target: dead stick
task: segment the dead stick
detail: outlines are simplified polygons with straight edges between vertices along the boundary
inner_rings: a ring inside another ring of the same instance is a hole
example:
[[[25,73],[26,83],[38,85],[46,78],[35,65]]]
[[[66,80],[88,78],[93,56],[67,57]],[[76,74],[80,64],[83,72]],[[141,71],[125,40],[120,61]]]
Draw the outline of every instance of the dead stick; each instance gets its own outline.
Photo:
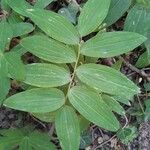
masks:
[[[123,57],[119,56],[119,59],[122,60],[125,65],[133,71],[137,73],[142,77],[146,79],[146,80],[150,82],[150,74],[146,74],[144,70],[141,70],[135,67],[124,59]]]

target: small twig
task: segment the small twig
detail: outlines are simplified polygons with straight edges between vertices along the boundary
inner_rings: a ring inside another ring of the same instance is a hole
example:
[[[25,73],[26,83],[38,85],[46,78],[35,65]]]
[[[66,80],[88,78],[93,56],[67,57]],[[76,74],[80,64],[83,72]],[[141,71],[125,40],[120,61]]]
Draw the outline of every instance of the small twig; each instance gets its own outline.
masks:
[[[33,119],[34,120],[44,127],[46,130],[46,125],[39,120],[35,118],[31,113],[30,115]]]
[[[150,82],[150,75],[148,74],[146,74],[144,70],[141,70],[137,68],[125,60],[123,57],[119,56],[119,59],[122,60],[125,65],[133,71],[137,73],[142,77],[146,79],[146,80]]]
[[[55,128],[55,127],[54,123],[52,123],[49,130],[49,134],[52,138]]]
[[[145,93],[147,94],[138,94],[139,97],[148,97],[146,98],[150,97],[150,93]]]
[[[138,95],[137,94],[137,99],[140,107],[143,114],[145,114],[144,109],[142,105],[141,101]]]

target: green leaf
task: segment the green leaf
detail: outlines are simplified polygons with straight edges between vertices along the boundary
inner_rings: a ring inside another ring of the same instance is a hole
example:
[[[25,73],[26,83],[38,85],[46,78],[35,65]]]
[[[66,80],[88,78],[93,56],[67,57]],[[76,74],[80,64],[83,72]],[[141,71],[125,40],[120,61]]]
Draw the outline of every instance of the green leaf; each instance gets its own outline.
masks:
[[[1,104],[6,97],[9,91],[10,87],[10,80],[6,77],[2,77],[0,74],[0,106]]]
[[[23,0],[12,0],[14,1],[10,0],[6,0],[7,4],[16,12],[24,16],[27,16],[27,14],[25,10],[27,9],[31,9],[34,7],[30,5],[27,1]]]
[[[14,79],[16,79],[20,81],[23,81],[25,78],[25,67],[21,59],[20,55],[16,52],[7,52],[9,53],[5,53],[4,56],[5,57],[8,69],[9,76]]]
[[[11,9],[8,5],[6,1],[7,0],[1,0],[0,5],[1,5],[1,9],[6,11],[9,12],[10,12]]]
[[[9,91],[10,87],[10,80],[6,77],[7,75],[7,69],[6,62],[3,56],[4,55],[0,56],[0,106],[1,104],[6,97]]]
[[[0,53],[5,51],[6,46],[10,41],[12,37],[12,31],[10,25],[4,20],[3,19],[0,23]]]
[[[58,137],[59,138],[62,149],[63,150],[77,150],[79,149],[80,139],[80,132],[79,121],[77,115],[74,110],[70,107],[68,106],[64,106],[58,113],[56,116],[55,124],[56,126],[56,130]]]
[[[121,142],[127,145],[128,144],[134,140],[137,136],[137,130],[134,126],[132,127],[127,127],[123,129],[117,133],[117,137],[121,140]]]
[[[129,11],[127,18],[125,22],[124,30],[129,31],[136,32],[143,35],[148,38],[146,42],[145,43],[146,49],[147,47],[147,52],[144,54],[147,58],[143,61],[145,62],[141,62],[141,59],[143,59],[143,54],[141,57],[139,61],[142,63],[141,66],[139,64],[139,67],[143,66],[147,66],[147,64],[150,64],[150,43],[149,45],[150,41],[150,36],[149,32],[150,28],[149,23],[150,25],[150,9],[147,8],[141,5],[137,4]]]
[[[150,120],[150,99],[148,99],[145,101],[145,105],[146,107],[144,115],[145,115],[145,121],[146,121]]]
[[[146,39],[144,36],[137,34],[139,33],[127,32],[122,32],[118,31],[120,32],[112,32],[104,33],[100,33],[95,37],[84,43],[81,48],[81,53],[84,55],[92,57],[98,57],[103,58],[112,57],[126,53],[132,50],[142,44]]]
[[[103,93],[102,98],[107,105],[109,106],[110,110],[115,112],[121,115],[125,115],[125,111],[123,107],[112,97],[109,96],[105,94],[104,95]]]
[[[18,54],[19,56],[20,54],[20,57],[26,53],[28,51],[19,44],[17,45],[11,49],[11,52],[14,52]]]
[[[129,8],[131,4],[131,0],[111,0],[111,2],[108,14],[104,21],[105,24],[106,22],[107,26],[113,25],[111,24],[115,23],[122,15],[123,17],[123,15]]]
[[[56,149],[54,145],[50,142],[50,138],[47,134],[43,133],[40,132],[35,130],[33,133],[33,131],[28,128],[30,127],[25,127],[21,129],[13,129],[1,130],[0,133],[3,136],[0,136],[0,149],[3,150],[9,150],[16,149],[17,146],[19,150],[50,150],[54,150]]]
[[[81,36],[85,36],[92,32],[97,28],[98,28],[103,21],[107,15],[109,9],[110,1],[111,0],[88,0],[84,7],[83,8],[79,17],[78,22],[78,29]]]
[[[147,63],[150,64],[150,34],[148,34],[147,38],[148,36],[148,40],[145,42],[145,46],[147,50],[146,52],[147,56]]]
[[[117,131],[119,128],[119,123],[114,115],[110,110],[107,105],[102,99],[100,95],[94,90],[85,87],[79,86],[74,86],[69,92],[69,93],[68,97],[70,102],[76,109],[77,110],[87,119],[97,125],[105,129],[112,131]]]
[[[86,129],[87,131],[87,129],[90,125],[90,121],[86,119],[85,120],[85,116],[84,118],[81,114],[79,117],[78,115],[80,127],[80,132],[83,133]]]
[[[92,140],[93,137],[92,132],[89,130],[85,131],[84,133],[82,133],[80,141],[80,149],[86,149],[92,144],[93,138]]]
[[[8,147],[12,149],[18,145],[22,139],[24,137],[22,133],[16,129],[11,129],[7,130],[1,130],[1,133],[0,133],[2,136],[3,137],[0,136],[0,149],[3,150],[7,150],[6,147]]]
[[[133,97],[132,99],[127,98],[123,96],[117,95],[113,95],[115,96],[111,96],[111,97],[121,103],[126,105],[131,106],[131,104],[129,100],[133,101]]]
[[[30,143],[29,137],[24,137],[22,141],[20,142],[19,146],[19,150],[33,150],[32,147],[32,145]]]
[[[13,32],[13,37],[17,37],[20,36],[25,35],[33,31],[34,29],[33,25],[29,23],[20,22],[20,23],[13,24],[11,25]]]
[[[78,67],[76,73],[79,79],[83,82],[97,90],[97,91],[107,93],[114,95],[124,96],[125,98],[129,98],[133,97],[134,94],[138,94],[140,91],[138,87],[131,81],[128,78],[118,71],[114,69],[103,65],[93,64],[86,64]]]
[[[144,84],[144,88],[146,92],[150,91],[150,82],[148,82]],[[148,93],[147,92],[147,94],[148,94]]]
[[[10,25],[22,22],[23,20],[23,19],[19,14],[14,11],[11,11],[13,12],[9,15],[8,20],[8,21]]]
[[[33,131],[35,132],[31,133],[30,137],[29,135],[30,143],[31,143],[33,148],[36,150],[56,150],[55,145],[50,142],[50,138],[47,134],[38,132],[39,131]]]
[[[28,37],[23,39],[20,44],[26,49],[30,52],[37,56],[38,57],[44,60],[56,63],[71,63],[76,61],[76,54],[74,50],[70,47],[67,45],[61,43],[45,36],[40,36],[34,35],[36,36]]]
[[[73,23],[76,24],[77,20],[77,14],[79,10],[79,8],[72,0],[67,7],[62,7],[64,8],[59,9],[58,13],[60,14],[69,20]]]
[[[28,15],[35,24],[49,36],[57,40],[67,44],[78,44],[79,42],[79,37],[78,33],[76,29],[67,19],[60,15],[51,11],[38,9],[26,9],[26,11]]]
[[[55,87],[67,84],[68,83],[69,83],[71,76],[70,78],[70,73],[65,69],[52,64],[38,63],[33,63],[35,64],[26,65],[26,76],[24,81],[23,82],[28,84],[31,85],[39,87]]]
[[[115,62],[112,66],[112,68],[116,69],[116,70],[120,71],[122,66],[123,62],[122,60],[119,60]]]
[[[44,113],[36,113],[32,114],[33,116],[40,120],[44,122],[54,122],[55,117],[56,113],[56,111],[52,112]]]
[[[4,101],[4,106],[14,109],[28,112],[35,113],[44,113],[54,111],[60,108],[65,102],[65,97],[62,91],[61,91],[57,89],[51,88],[52,89],[44,88],[36,88],[38,89],[27,90],[27,91],[16,94],[8,98]]]
[[[144,6],[146,7],[144,8],[150,8],[150,1],[148,0],[136,0],[136,2],[143,5]]]
[[[127,18],[125,22],[124,30],[127,31],[136,32],[145,36],[147,36],[147,35],[149,32],[150,28],[149,23],[150,25],[150,9],[147,9],[141,5],[136,4],[129,12]]]
[[[142,68],[149,65],[150,63],[150,59],[148,57],[148,52],[147,51],[145,52],[141,55],[140,56],[137,62],[136,63],[136,67],[141,68]]]
[[[40,8],[40,9],[44,8],[49,4],[54,1],[52,0],[39,0],[35,3],[34,7],[36,8]]]

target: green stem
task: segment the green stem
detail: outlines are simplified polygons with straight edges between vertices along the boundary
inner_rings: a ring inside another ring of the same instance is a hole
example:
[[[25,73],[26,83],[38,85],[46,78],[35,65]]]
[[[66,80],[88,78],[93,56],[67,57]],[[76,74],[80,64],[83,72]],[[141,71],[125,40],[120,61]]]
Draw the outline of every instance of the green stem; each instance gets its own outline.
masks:
[[[80,43],[78,46],[77,54],[77,58],[74,68],[71,79],[70,83],[69,83],[66,95],[66,101],[67,99],[67,98],[69,91],[70,90],[72,85],[74,81],[76,70],[79,62],[80,54]]]

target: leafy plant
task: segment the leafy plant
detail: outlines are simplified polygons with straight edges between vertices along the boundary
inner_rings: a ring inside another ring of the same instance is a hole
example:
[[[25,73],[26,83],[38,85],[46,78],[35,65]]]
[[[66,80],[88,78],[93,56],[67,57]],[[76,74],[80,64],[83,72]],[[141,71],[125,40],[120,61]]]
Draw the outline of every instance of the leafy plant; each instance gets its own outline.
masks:
[[[127,18],[125,22],[124,30],[127,31],[136,32],[143,35],[147,37],[147,39],[144,44],[146,48],[146,50],[140,57],[136,64],[136,66],[140,68],[148,66],[150,63],[150,43],[149,45],[150,37],[149,33],[150,25],[149,27],[150,19],[150,2],[146,0],[137,0],[138,4],[137,2],[129,12]]]
[[[135,127],[129,126],[123,129],[117,133],[117,137],[121,140],[122,143],[127,144],[128,144],[134,140],[137,136],[137,129]]]
[[[54,12],[42,9],[46,5],[37,4],[39,5],[32,6],[23,0],[6,0],[8,6],[12,8],[16,13],[31,19],[35,25],[35,33],[27,37],[22,37],[19,46],[20,53],[17,46],[10,52],[3,52],[13,36],[11,30],[8,33],[10,26],[4,19],[0,24],[1,30],[0,39],[1,49],[0,54],[1,70],[1,78],[0,88],[2,96],[0,100],[4,100],[9,89],[10,85],[8,77],[15,79],[31,86],[28,90],[9,97],[4,101],[3,105],[10,108],[31,113],[32,114],[42,120],[55,121],[56,130],[62,149],[67,150],[75,150],[79,149],[80,139],[80,127],[79,116],[82,116],[91,122],[105,129],[115,132],[121,127],[116,117],[112,111],[116,112],[119,114],[124,115],[124,111],[115,97],[122,99],[132,100],[133,96],[139,93],[140,89],[131,81],[127,77],[117,70],[107,66],[93,63],[86,63],[85,60],[90,57],[97,58],[107,58],[117,56],[131,51],[145,42],[147,38],[137,33],[129,32],[102,32],[99,27],[103,25],[107,16],[111,2],[110,0],[90,0],[86,2],[78,18],[78,23],[76,27],[68,20],[64,17]],[[21,56],[25,52],[21,50],[24,49],[30,52],[41,60],[37,63],[24,65],[21,61]],[[96,31],[96,35],[90,39],[84,41],[84,37],[92,33]],[[28,33],[26,32],[18,31],[13,34],[22,36],[22,33]],[[43,117],[51,114],[53,118],[45,118]],[[118,16],[112,20],[116,21]],[[32,32],[33,28],[31,29],[27,31]],[[129,7],[127,4],[126,9]],[[7,55],[12,54],[9,56],[4,56]],[[7,60],[9,63],[3,60]]]
[[[55,145],[50,142],[50,138],[47,134],[39,132],[39,131],[31,129],[30,127],[23,127],[25,128],[17,129],[12,129],[0,130],[0,149],[3,150],[11,150],[15,148],[20,147],[17,149],[22,150],[34,150],[32,149],[41,150],[47,150],[52,149],[50,150],[55,150]]]

